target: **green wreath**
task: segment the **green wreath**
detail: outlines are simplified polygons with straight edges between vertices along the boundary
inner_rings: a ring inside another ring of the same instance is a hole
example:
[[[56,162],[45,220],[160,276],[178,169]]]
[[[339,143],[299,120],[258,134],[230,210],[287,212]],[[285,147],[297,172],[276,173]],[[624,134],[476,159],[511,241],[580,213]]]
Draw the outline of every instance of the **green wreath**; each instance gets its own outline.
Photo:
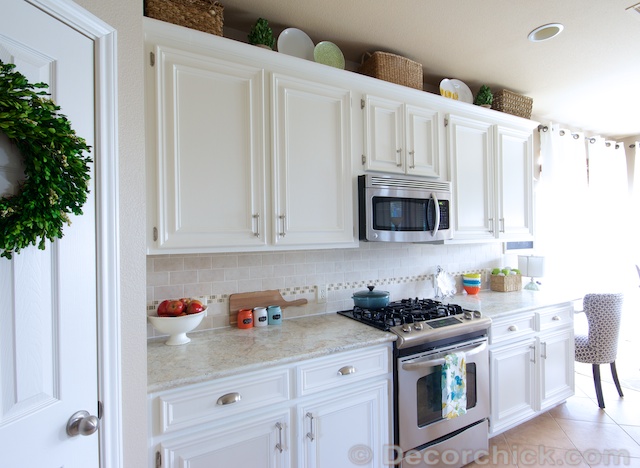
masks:
[[[66,117],[58,113],[59,109],[43,89],[49,86],[43,83],[30,84],[25,76],[14,70],[15,65],[0,61],[0,133],[4,133],[17,148],[22,156],[26,178],[20,185],[19,194],[1,197],[0,202],[0,256],[11,259],[13,254],[30,245],[36,245],[43,250],[47,239],[52,241],[63,236],[62,229],[63,223],[70,224],[69,214],[82,215],[81,208],[87,200],[91,158],[83,153],[91,151],[84,139],[77,136]]]

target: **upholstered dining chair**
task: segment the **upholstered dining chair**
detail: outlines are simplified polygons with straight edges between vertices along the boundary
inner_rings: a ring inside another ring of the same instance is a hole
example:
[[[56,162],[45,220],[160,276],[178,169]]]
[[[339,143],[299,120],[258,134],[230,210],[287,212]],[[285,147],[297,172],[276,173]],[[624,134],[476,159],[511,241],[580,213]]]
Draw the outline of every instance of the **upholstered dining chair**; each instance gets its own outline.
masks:
[[[624,397],[618,378],[615,362],[617,355],[618,340],[624,295],[620,293],[614,294],[588,294],[583,297],[583,310],[586,316],[588,324],[588,335],[575,335],[575,361],[592,364],[593,376],[599,408],[605,408],[600,377],[600,364],[610,364],[612,376],[619,395]]]

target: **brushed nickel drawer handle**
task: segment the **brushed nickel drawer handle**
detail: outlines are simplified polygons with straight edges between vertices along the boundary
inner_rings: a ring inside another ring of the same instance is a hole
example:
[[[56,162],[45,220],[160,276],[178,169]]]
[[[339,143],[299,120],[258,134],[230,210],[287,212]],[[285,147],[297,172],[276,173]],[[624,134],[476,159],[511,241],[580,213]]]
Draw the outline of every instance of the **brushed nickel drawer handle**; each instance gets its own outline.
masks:
[[[508,327],[508,330],[512,332],[518,331],[518,327],[515,325],[511,325],[512,326]]]
[[[560,321],[561,319],[560,317],[556,315],[557,316],[553,316],[552,319],[554,321]]]
[[[217,403],[217,405],[226,405],[230,404],[235,403],[241,400],[241,396],[240,394],[236,392],[232,392],[224,395],[218,398]]]
[[[345,366],[338,370],[338,375],[344,376],[345,375],[353,374],[357,371],[356,370],[354,366]]]

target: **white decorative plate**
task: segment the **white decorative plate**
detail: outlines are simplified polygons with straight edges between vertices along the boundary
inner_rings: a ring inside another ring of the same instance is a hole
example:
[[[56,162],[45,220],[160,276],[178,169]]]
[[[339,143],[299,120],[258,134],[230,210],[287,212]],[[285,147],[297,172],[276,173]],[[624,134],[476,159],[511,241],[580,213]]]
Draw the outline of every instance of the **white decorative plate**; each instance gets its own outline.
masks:
[[[299,29],[295,28],[289,28],[282,31],[278,38],[277,44],[278,52],[297,57],[313,61],[314,59],[314,43],[306,33]]]
[[[440,84],[440,94],[445,97],[456,100],[459,98],[457,89],[454,86],[451,80],[447,79],[443,79]]]
[[[457,79],[453,79],[449,81],[457,91],[458,99],[459,101],[466,102],[472,104],[473,102],[473,96],[471,91],[469,87],[465,83]]]
[[[344,70],[345,64],[345,60],[342,52],[338,46],[331,42],[327,41],[322,41],[317,44],[314,49],[314,58],[316,62]]]

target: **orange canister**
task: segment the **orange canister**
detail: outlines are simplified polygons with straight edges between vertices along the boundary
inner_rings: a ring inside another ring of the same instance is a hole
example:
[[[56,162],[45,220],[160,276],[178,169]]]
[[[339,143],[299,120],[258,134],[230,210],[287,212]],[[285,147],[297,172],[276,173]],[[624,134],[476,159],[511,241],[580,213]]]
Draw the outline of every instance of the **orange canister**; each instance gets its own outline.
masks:
[[[253,319],[253,313],[252,309],[241,309],[238,311],[238,315],[237,322],[238,328],[244,329],[248,328],[252,328],[254,326]]]

